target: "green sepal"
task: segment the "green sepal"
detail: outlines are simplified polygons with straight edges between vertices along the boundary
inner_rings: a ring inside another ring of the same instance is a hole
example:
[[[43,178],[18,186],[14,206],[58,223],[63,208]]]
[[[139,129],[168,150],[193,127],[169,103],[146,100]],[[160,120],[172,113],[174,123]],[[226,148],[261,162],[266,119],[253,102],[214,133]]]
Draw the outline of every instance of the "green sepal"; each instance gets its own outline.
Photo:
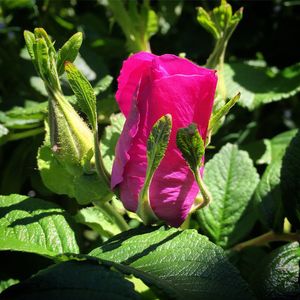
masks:
[[[94,130],[96,129],[97,123],[96,100],[95,93],[91,85],[84,75],[75,67],[75,65],[68,61],[65,64],[65,70],[67,75],[68,81],[75,95],[81,110],[86,114],[91,125]]]
[[[202,159],[204,155],[205,151],[205,144],[199,132],[196,124],[192,123],[187,127],[178,129],[176,139],[177,146],[181,152],[183,157],[190,168],[193,174],[202,196],[201,202],[196,198],[193,206],[191,209],[190,213],[194,212],[197,209],[202,208],[206,206],[211,202],[212,198],[210,193],[203,181],[200,174],[200,170]]]
[[[177,146],[181,152],[183,157],[193,172],[198,170],[201,165],[201,160],[205,152],[205,147],[204,142],[199,132],[196,124],[192,123],[187,127],[178,129],[176,139]]]
[[[214,134],[221,125],[222,124],[222,120],[229,112],[232,107],[236,104],[239,99],[241,94],[239,93],[232,98],[224,105],[215,112],[213,114],[209,122],[208,130],[210,134]]]
[[[24,33],[24,37],[26,45],[27,50],[36,69],[38,72],[38,68],[35,55],[34,49],[36,41],[35,35],[31,32],[27,30],[25,30]]]
[[[164,156],[168,145],[171,133],[172,127],[172,116],[168,114],[161,117],[154,125],[149,136],[147,143],[147,167],[145,181],[143,187],[140,192],[139,199],[138,208],[136,212],[141,218],[145,224],[149,224],[158,220],[154,213],[151,207],[150,202],[149,191],[152,179],[156,170]]]
[[[50,66],[50,61],[48,52],[48,48],[47,44],[45,40],[41,38],[37,38],[35,43],[33,47],[34,52],[34,56],[35,56],[38,69],[38,71],[43,80],[46,81],[49,76],[51,76],[49,72]]]
[[[28,31],[24,32],[24,35],[28,51],[33,61],[33,63],[38,73],[43,80],[48,91],[61,91],[59,80],[57,75],[56,64],[56,52],[54,48],[53,44],[50,38],[47,34],[45,30],[41,28],[35,28],[34,35]]]
[[[106,169],[104,165],[99,145],[98,132],[97,115],[96,100],[96,96],[94,91],[91,85],[85,76],[70,62],[65,62],[65,69],[69,83],[77,99],[79,105],[81,109],[87,116],[90,123],[92,127],[94,140],[95,166],[101,180],[104,180],[106,183],[109,190],[110,188],[110,175]]]
[[[171,132],[172,126],[172,116],[168,114],[159,119],[154,125],[149,136],[147,143],[147,149],[148,171],[150,174],[154,173],[164,156],[167,148]]]
[[[51,52],[56,53],[55,49],[53,45],[53,43],[47,33],[43,28],[35,28],[34,30],[34,34],[36,39],[42,39],[46,42],[47,46]]]
[[[63,74],[64,70],[64,64],[66,61],[73,62],[76,58],[79,52],[79,50],[82,44],[83,37],[81,32],[78,32],[72,36],[62,47],[58,52],[57,55],[57,71],[59,76]]]

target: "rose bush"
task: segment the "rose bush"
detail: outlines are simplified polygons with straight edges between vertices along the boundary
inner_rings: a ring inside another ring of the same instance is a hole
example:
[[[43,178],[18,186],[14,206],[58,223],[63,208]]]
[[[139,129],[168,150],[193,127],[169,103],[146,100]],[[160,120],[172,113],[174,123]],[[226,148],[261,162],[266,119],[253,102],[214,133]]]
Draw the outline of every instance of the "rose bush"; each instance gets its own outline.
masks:
[[[206,140],[208,125],[212,110],[214,97],[217,81],[215,71],[200,67],[188,60],[169,54],[158,56],[145,52],[141,52],[129,57],[124,63],[118,81],[118,90],[116,96],[120,109],[126,117],[126,121],[116,148],[116,157],[113,165],[111,187],[114,188],[118,187],[120,191],[120,197],[126,208],[131,211],[136,211],[138,206],[138,197],[144,183],[147,166],[146,146],[148,137],[155,122],[164,115],[168,114],[172,115],[172,130],[169,144],[164,157],[156,171],[150,186],[149,199],[152,210],[158,218],[173,226],[180,226],[187,216],[199,190],[192,173],[176,145],[176,133],[179,128],[195,123],[204,141]]]

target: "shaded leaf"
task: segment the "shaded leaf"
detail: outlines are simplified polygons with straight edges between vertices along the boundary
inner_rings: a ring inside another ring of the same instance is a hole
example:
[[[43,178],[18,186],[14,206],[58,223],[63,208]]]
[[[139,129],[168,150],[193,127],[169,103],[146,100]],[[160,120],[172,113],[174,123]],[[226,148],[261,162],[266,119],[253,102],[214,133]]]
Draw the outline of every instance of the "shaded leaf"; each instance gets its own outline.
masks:
[[[235,62],[225,65],[224,74],[225,81],[228,97],[233,97],[237,92],[241,92],[241,97],[238,103],[242,106],[252,110],[264,104],[275,101],[291,97],[300,91],[300,63],[294,65],[286,68],[280,71],[268,67],[259,61],[254,61],[246,62]]]
[[[298,230],[300,227],[300,132],[299,129],[296,135],[291,142],[287,149],[282,163],[281,178],[282,202],[287,216],[292,225],[294,225]]]
[[[263,260],[256,269],[251,279],[251,285],[259,299],[280,299],[285,300],[294,299],[298,299],[300,294],[299,274],[300,270],[299,266],[300,260],[300,251],[298,242],[294,242],[285,245],[273,251],[263,259]]]
[[[282,228],[284,216],[282,209],[280,183],[282,161],[286,148],[297,131],[293,130],[278,135],[272,139],[267,141],[267,150],[260,160],[268,162],[269,164],[264,172],[260,181],[255,191],[254,198],[257,202],[259,206],[260,218],[261,222],[269,229],[279,230]]]
[[[59,299],[71,300],[72,299],[82,300],[99,299],[126,300],[133,299],[139,299],[138,295],[133,288],[133,284],[123,278],[121,274],[112,270],[107,267],[99,265],[97,262],[90,262],[84,261],[78,262],[74,261],[70,261],[54,265],[46,269],[41,271],[29,279],[8,289],[1,295],[1,299],[8,299],[12,300],[21,298],[25,300],[42,299],[48,300]]]
[[[220,299],[224,298],[233,299],[253,299],[252,295],[246,283],[242,280],[237,271],[228,261],[221,248],[208,241],[207,238],[199,234],[194,230],[189,230],[181,231],[173,228],[167,229],[163,227],[157,230],[154,228],[147,228],[135,230],[131,230],[115,237],[105,243],[99,248],[92,251],[91,255],[101,259],[110,260],[124,265],[124,269],[131,267],[133,274],[141,279],[152,288],[159,287],[166,292],[171,299]]]

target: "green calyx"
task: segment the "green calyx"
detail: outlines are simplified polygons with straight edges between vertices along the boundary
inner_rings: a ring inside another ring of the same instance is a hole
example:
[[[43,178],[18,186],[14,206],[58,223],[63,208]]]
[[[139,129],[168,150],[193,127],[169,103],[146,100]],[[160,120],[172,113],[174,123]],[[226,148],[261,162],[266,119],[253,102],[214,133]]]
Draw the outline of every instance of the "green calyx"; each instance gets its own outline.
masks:
[[[168,114],[161,117],[154,125],[148,139],[147,144],[147,167],[145,181],[142,189],[140,192],[139,197],[138,208],[136,212],[146,225],[156,222],[158,219],[152,209],[150,203],[150,198],[149,193],[151,182],[156,170],[161,162],[165,154],[169,141],[171,133],[172,125],[172,116]]]
[[[196,209],[201,208],[209,204],[211,200],[211,196],[202,179],[200,175],[200,169],[205,151],[205,144],[199,132],[196,124],[193,123],[186,127],[178,129],[176,137],[177,148],[181,151],[183,157],[187,164],[190,168],[193,174],[201,193],[202,197],[200,201],[196,198],[192,212]]]

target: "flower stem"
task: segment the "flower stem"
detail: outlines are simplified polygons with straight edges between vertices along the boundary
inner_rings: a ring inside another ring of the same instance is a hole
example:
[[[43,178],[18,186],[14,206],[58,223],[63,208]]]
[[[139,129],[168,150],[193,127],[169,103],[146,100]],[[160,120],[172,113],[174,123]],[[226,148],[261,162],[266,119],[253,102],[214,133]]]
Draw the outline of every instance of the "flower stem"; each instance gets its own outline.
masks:
[[[109,202],[95,201],[94,200],[94,205],[97,206],[108,214],[114,221],[121,231],[126,231],[130,229],[129,225],[128,225],[124,219],[113,207]]]
[[[277,233],[273,231],[269,231],[269,232],[244,242],[238,244],[233,247],[232,250],[236,251],[240,251],[244,249],[245,248],[255,246],[261,246],[269,244],[270,242],[283,241],[289,242],[296,241],[300,242],[300,233]]]
[[[202,208],[206,206],[211,202],[212,198],[212,197],[206,186],[203,181],[200,175],[198,170],[196,170],[193,172],[196,181],[198,185],[203,198],[201,203],[197,205],[197,209]]]
[[[43,128],[38,127],[38,128],[33,129],[22,132],[16,133],[12,133],[12,134],[8,136],[8,141],[12,141],[21,139],[26,138],[40,134],[44,132],[46,130]]]
[[[96,124],[96,128],[94,130],[94,146],[95,158],[95,162],[96,170],[100,178],[100,179],[104,179],[104,180],[109,188],[110,188],[110,175],[107,171],[104,165],[101,153],[98,136],[98,129]]]

